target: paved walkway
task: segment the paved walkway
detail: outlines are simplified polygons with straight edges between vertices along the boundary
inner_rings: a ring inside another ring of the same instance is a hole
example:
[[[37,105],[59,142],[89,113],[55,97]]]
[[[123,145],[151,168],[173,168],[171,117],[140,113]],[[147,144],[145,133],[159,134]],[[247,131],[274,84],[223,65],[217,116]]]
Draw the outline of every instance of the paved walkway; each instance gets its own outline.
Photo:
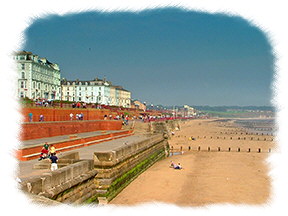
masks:
[[[106,151],[115,149],[123,145],[126,145],[132,142],[139,141],[144,139],[148,136],[144,135],[139,135],[141,134],[137,135],[134,135],[109,141],[77,149],[69,151],[70,152],[79,152],[80,159],[93,159],[93,152],[98,151]],[[23,161],[19,161],[19,165],[18,176],[20,178],[24,178],[29,177],[34,175],[38,175],[42,173],[48,171],[46,170],[39,170],[33,169],[33,164],[37,163],[38,159],[33,159],[35,160]],[[62,152],[61,154],[60,152],[58,156],[61,156]]]
[[[35,139],[22,141],[21,146],[25,148],[26,147],[43,144],[43,146],[45,142],[48,142],[48,144],[53,143],[55,143],[66,140],[70,140],[69,136],[73,134],[68,134],[70,135],[66,135],[50,137]],[[84,138],[93,136],[102,135],[106,134],[120,132],[124,130],[111,130],[109,131],[104,131],[107,133],[102,133],[102,131],[98,131],[88,132],[74,134],[72,135],[77,135],[77,138]]]

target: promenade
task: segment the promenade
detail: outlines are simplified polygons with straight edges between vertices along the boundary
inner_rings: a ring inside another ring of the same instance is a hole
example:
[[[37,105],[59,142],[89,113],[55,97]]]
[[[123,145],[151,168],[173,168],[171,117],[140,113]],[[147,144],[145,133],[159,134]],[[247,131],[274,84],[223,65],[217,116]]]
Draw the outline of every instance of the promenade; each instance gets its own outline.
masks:
[[[138,134],[140,135],[133,135],[126,137],[103,142],[89,146],[68,151],[71,152],[79,152],[80,159],[93,159],[93,153],[96,151],[105,151],[112,150],[132,142],[139,141],[143,139],[148,136],[142,134]],[[23,178],[32,177],[30,176],[38,175],[44,172],[47,172],[47,169],[33,169],[33,165],[38,162],[38,159],[32,159],[34,160],[24,161],[19,161],[19,165],[18,176],[20,179]],[[60,136],[62,137],[57,137],[43,138],[43,139],[27,141],[23,142],[23,145],[32,145],[36,144],[39,140],[41,140],[41,142],[46,141],[49,143],[54,142],[62,138],[66,138],[66,136]],[[101,133],[96,131],[97,132],[94,132],[78,134],[78,136],[81,136],[95,134],[95,135]],[[61,157],[62,154],[65,154],[60,151],[60,153],[58,153],[56,148],[57,155]]]

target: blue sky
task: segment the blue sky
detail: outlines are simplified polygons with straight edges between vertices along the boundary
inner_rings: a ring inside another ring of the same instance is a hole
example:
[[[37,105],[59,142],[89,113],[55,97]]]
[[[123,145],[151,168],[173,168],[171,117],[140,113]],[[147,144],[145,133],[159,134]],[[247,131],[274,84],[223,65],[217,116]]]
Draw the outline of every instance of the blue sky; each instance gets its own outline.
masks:
[[[185,104],[196,105],[270,105],[272,95],[273,67],[274,59],[269,42],[264,33],[259,29],[249,24],[249,22],[239,17],[234,17],[224,14],[210,14],[171,8],[148,10],[136,13],[128,12],[107,13],[95,12],[87,12],[62,16],[52,15],[37,19],[25,32],[26,42],[22,50],[30,51],[53,62],[58,63],[61,69],[62,77],[69,79],[91,80],[96,77],[103,78],[104,76],[114,84],[121,85],[132,92],[132,98],[155,104],[172,105],[181,105]]]

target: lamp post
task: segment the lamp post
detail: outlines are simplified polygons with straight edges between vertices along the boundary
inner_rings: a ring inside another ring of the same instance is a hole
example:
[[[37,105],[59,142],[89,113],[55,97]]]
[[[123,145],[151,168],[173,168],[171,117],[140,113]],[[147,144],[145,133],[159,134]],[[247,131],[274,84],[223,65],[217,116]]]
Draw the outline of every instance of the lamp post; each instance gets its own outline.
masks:
[[[60,85],[60,105],[61,109],[63,105],[62,102],[62,85]]]

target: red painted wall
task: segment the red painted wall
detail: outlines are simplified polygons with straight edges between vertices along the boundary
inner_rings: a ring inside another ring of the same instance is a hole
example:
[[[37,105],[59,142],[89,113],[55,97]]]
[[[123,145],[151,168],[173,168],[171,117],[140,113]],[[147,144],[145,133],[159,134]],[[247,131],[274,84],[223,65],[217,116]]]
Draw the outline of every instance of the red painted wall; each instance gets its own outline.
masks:
[[[44,115],[44,121],[66,121],[70,120],[70,116],[69,118],[70,113],[74,113],[74,119],[76,118],[76,114],[84,113],[84,120],[103,120],[105,115],[109,116],[111,114],[113,118],[117,115],[119,114],[119,115],[123,114],[127,112],[132,116],[139,116],[139,113],[144,113],[138,110],[128,111],[122,110],[114,111],[107,109],[94,109],[90,108],[84,109],[83,108],[79,109],[75,108],[43,107],[22,107],[21,112],[23,116],[23,122],[29,122],[29,119],[28,114],[31,113],[33,114],[33,122],[38,122],[41,114]],[[150,115],[157,115],[160,113],[156,112],[149,112]]]
[[[110,113],[114,116],[118,114],[116,113],[112,113],[108,110],[104,109],[79,109],[73,108],[75,109],[63,108],[43,107],[23,107],[21,111],[21,112],[23,116],[23,120],[24,122],[28,122],[29,121],[28,114],[31,112],[33,115],[33,122],[38,122],[41,114],[44,115],[44,121],[66,121],[70,120],[70,113],[74,113],[74,119],[76,119],[76,114],[84,113],[84,120],[97,120],[104,119],[104,115],[110,115]]]
[[[120,130],[122,127],[122,121],[111,120],[96,120],[94,121],[76,121],[54,122],[47,122],[23,123],[21,132],[20,137],[21,140],[27,140],[40,138],[57,136],[73,134],[78,133],[89,132],[103,130]]]

